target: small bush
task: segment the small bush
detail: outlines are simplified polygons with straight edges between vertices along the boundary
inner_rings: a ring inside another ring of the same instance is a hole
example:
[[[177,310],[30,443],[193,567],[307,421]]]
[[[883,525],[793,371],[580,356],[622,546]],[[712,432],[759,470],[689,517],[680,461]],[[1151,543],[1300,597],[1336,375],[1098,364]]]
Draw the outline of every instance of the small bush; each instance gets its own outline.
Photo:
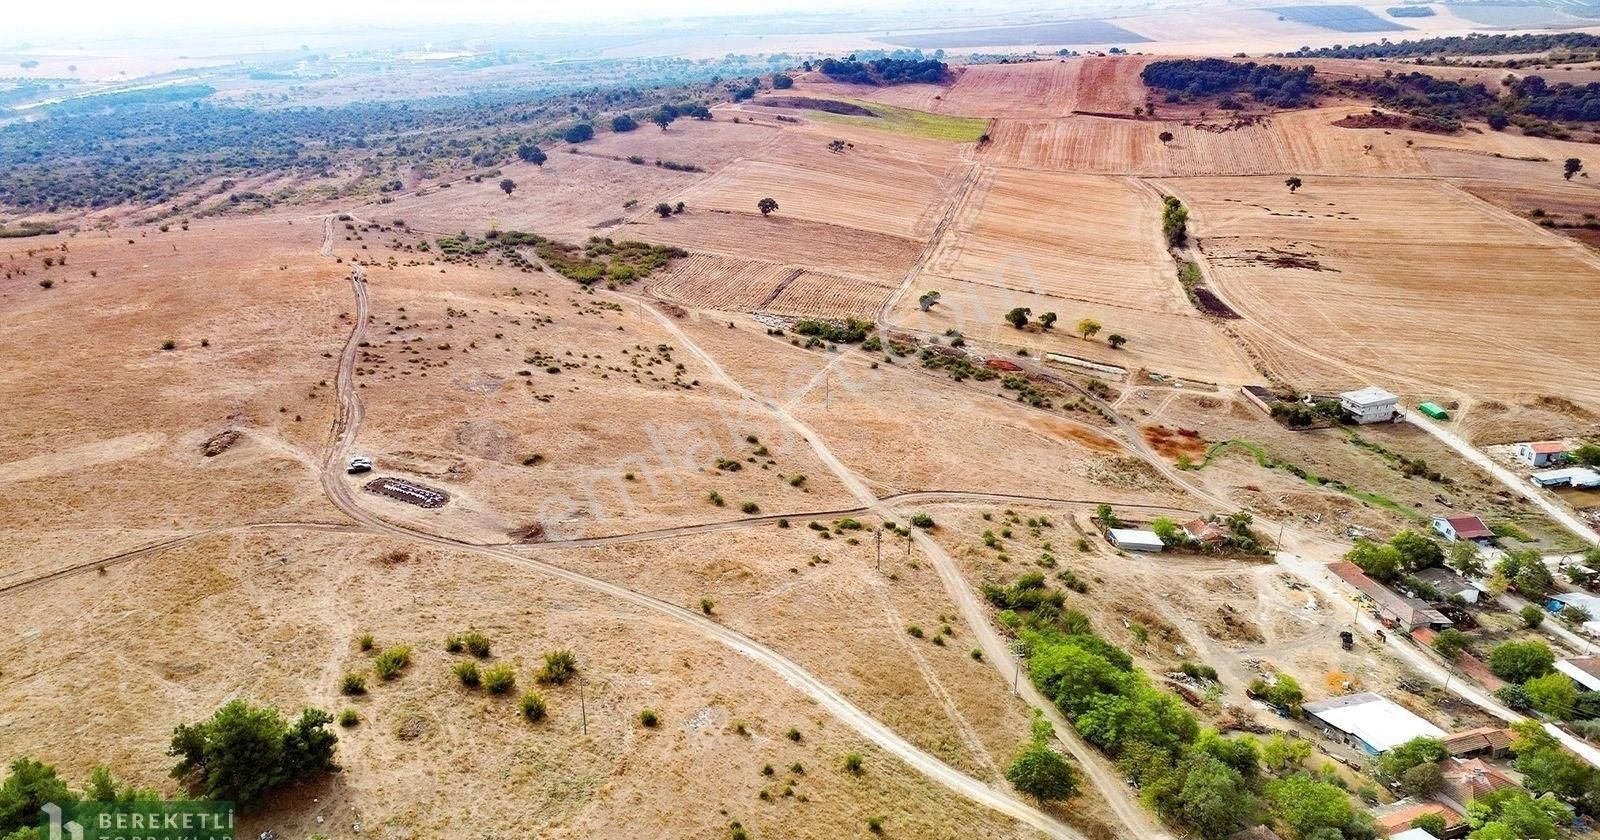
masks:
[[[175,350],[177,345],[175,340],[171,339],[166,339],[161,344],[161,349],[164,351],[170,351]]]
[[[853,751],[846,754],[844,758],[844,766],[847,772],[858,775],[862,773],[864,765],[864,757],[858,752]]]
[[[461,638],[467,651],[480,659],[489,657],[491,652],[491,642],[487,636],[477,631],[471,631]]]
[[[754,501],[747,501],[742,502],[740,509],[744,514],[753,514],[758,513],[760,509],[758,504]]]
[[[867,826],[869,831],[874,834],[881,835],[883,832],[883,817],[879,816],[867,817]]]
[[[703,614],[707,615],[711,615],[714,607],[714,603],[712,599],[708,597],[702,597],[699,601],[700,608]]]
[[[513,669],[506,665],[496,665],[484,671],[482,677],[485,687],[490,694],[501,695],[508,693],[514,689],[516,682],[516,678]]]
[[[926,529],[932,529],[935,525],[933,518],[929,515],[925,513],[918,513],[913,515],[910,519],[911,524],[916,527]]]
[[[370,634],[364,634],[358,638],[357,642],[359,650],[363,652],[369,652],[375,649],[375,640],[374,635]]]
[[[543,667],[535,678],[539,683],[546,684],[562,685],[576,675],[577,670],[575,655],[564,649],[545,654]]]
[[[647,728],[655,728],[659,722],[658,714],[653,709],[645,708],[639,714],[639,719],[641,724]]]
[[[531,722],[538,722],[545,718],[547,711],[546,703],[540,694],[536,692],[526,692],[521,697],[519,704],[520,711],[524,718]]]
[[[400,645],[387,648],[374,659],[374,669],[380,679],[387,681],[394,679],[410,664],[412,651],[409,646]]]
[[[458,662],[453,669],[453,672],[463,686],[467,688],[477,688],[481,683],[481,675],[475,662],[469,660]]]
[[[360,717],[357,711],[351,708],[347,708],[342,711],[339,716],[338,721],[341,726],[345,728],[350,728],[356,726],[360,721]]]
[[[977,661],[982,661],[984,657],[983,651],[979,648],[975,647],[970,650],[971,658]]]
[[[914,625],[910,625],[906,628],[906,632],[913,637],[919,639],[924,637],[924,631],[920,626]]]
[[[363,695],[367,692],[367,688],[365,676],[359,673],[350,673],[345,675],[341,683],[341,693],[347,696],[358,696]]]
[[[448,653],[455,654],[461,653],[464,649],[464,643],[461,636],[457,635],[448,636],[445,644],[445,648]]]
[[[797,743],[801,741],[802,737],[801,732],[796,728],[792,727],[786,732],[785,736],[790,740]]]

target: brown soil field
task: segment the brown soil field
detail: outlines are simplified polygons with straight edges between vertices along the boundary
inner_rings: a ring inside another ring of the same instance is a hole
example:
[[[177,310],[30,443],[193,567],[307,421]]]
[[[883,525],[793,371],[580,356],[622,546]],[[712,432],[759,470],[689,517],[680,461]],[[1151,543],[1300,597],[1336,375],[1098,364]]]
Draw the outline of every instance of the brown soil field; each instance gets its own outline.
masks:
[[[1276,336],[1341,364],[1352,374],[1376,375],[1421,398],[1458,393],[1502,397],[1557,395],[1590,407],[1600,406],[1600,391],[1564,372],[1594,366],[1593,349],[1566,338],[1595,316],[1596,260],[1585,249],[1496,209],[1445,183],[1384,179],[1316,179],[1292,196],[1275,178],[1176,180],[1164,183],[1194,208],[1194,229],[1220,292],[1259,329],[1269,314]],[[1279,268],[1258,259],[1261,252],[1273,248],[1312,256],[1323,269]],[[1462,336],[1472,336],[1472,352],[1461,351]]]
[[[698,211],[691,208],[686,214],[661,221],[653,212],[624,227],[611,230],[613,236],[680,246],[694,251],[746,259],[754,259],[808,267],[821,271],[870,278],[894,279],[903,276],[916,260],[922,247],[919,241],[901,236],[881,234],[836,224],[812,221],[785,215],[780,200],[780,211],[767,218],[759,215],[751,202],[751,211]]]
[[[688,259],[677,261],[667,269],[652,275],[645,287],[651,294],[695,308],[729,311],[748,311],[758,309],[779,294],[798,269],[778,264],[696,253]]]
[[[882,282],[802,270],[779,294],[765,310],[782,315],[839,318],[851,317],[870,320],[876,316],[895,287]]]

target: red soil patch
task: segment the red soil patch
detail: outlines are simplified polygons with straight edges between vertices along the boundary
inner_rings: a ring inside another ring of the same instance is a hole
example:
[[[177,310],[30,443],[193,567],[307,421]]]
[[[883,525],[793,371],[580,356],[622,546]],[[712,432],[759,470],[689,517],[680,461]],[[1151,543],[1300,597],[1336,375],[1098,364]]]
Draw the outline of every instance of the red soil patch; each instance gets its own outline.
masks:
[[[1191,457],[1199,457],[1204,455],[1208,448],[1208,444],[1196,431],[1184,429],[1174,429],[1161,425],[1141,428],[1141,435],[1149,446],[1164,458],[1176,459],[1181,455],[1187,455]]]

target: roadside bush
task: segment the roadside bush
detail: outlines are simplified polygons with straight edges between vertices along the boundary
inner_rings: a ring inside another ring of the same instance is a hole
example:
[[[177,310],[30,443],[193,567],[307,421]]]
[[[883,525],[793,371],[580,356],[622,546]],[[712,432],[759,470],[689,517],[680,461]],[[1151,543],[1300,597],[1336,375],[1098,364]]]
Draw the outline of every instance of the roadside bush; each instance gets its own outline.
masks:
[[[521,697],[519,704],[520,711],[524,718],[531,722],[537,722],[543,720],[547,713],[547,706],[541,695],[537,692],[526,692]]]
[[[1527,604],[1518,612],[1525,628],[1534,629],[1541,625],[1545,617],[1545,611],[1536,605],[1532,604]]]

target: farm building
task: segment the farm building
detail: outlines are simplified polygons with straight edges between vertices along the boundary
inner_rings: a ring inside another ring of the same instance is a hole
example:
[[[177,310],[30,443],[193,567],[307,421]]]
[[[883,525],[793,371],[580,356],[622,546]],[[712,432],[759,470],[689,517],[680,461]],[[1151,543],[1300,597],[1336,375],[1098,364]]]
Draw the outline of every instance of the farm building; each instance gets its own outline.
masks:
[[[1571,678],[1582,691],[1593,691],[1600,690],[1600,657],[1594,656],[1584,656],[1557,660],[1555,664],[1556,670]]]
[[[1416,579],[1436,589],[1446,598],[1458,597],[1470,604],[1477,603],[1480,590],[1464,578],[1444,568],[1434,567],[1415,572]]]
[[[1279,404],[1283,400],[1266,387],[1259,385],[1246,385],[1241,387],[1241,392],[1246,399],[1271,415],[1273,405]]]
[[[1376,807],[1371,812],[1379,831],[1379,836],[1393,839],[1404,836],[1409,840],[1421,837],[1411,833],[1411,824],[1416,818],[1429,814],[1439,814],[1446,822],[1446,836],[1459,836],[1467,827],[1463,817],[1441,803],[1408,797],[1389,804]]]
[[[1431,418],[1442,421],[1449,419],[1448,412],[1441,406],[1436,403],[1430,401],[1418,404],[1418,410],[1422,413]]]
[[[1509,729],[1490,727],[1481,727],[1449,735],[1444,740],[1445,746],[1451,755],[1460,758],[1468,758],[1478,756],[1501,757],[1508,753],[1514,735]]]
[[[1467,813],[1467,807],[1475,800],[1499,790],[1518,787],[1517,782],[1498,769],[1476,758],[1471,759],[1449,758],[1440,763],[1444,783],[1437,795],[1442,802],[1463,814]]]
[[[1559,441],[1518,443],[1515,450],[1516,457],[1533,467],[1539,468],[1567,462],[1569,456],[1566,444]]]
[[[1445,732],[1412,712],[1375,693],[1365,692],[1305,704],[1303,708],[1313,725],[1330,737],[1357,748],[1370,755],[1377,755],[1418,737],[1444,739]]]
[[[1433,517],[1431,529],[1452,542],[1467,540],[1486,545],[1494,540],[1496,534],[1475,514],[1449,517]]]
[[[1154,531],[1135,529],[1120,529],[1114,528],[1109,530],[1109,540],[1117,547],[1132,551],[1159,552],[1164,549],[1164,543]]]
[[[1182,529],[1191,539],[1206,545],[1215,545],[1225,542],[1229,536],[1227,530],[1217,523],[1198,518],[1182,524]]]
[[[1592,617],[1582,623],[1582,630],[1589,635],[1600,635],[1600,620],[1594,617],[1600,617],[1600,597],[1586,592],[1564,592],[1550,596],[1546,601],[1545,606],[1551,613],[1558,613],[1567,608],[1582,608]]]
[[[1535,472],[1530,477],[1530,482],[1540,487],[1570,487],[1582,489],[1600,487],[1600,471],[1583,467],[1568,467]]]
[[[1329,571],[1356,589],[1369,600],[1380,619],[1387,625],[1397,627],[1409,632],[1419,627],[1438,629],[1454,625],[1450,619],[1421,600],[1401,595],[1368,576],[1356,565],[1347,561],[1341,561],[1328,565]]]
[[[1360,390],[1345,392],[1339,395],[1340,406],[1351,415],[1357,423],[1366,424],[1381,422],[1392,422],[1397,415],[1398,397],[1393,394],[1379,388],[1369,387]]]

